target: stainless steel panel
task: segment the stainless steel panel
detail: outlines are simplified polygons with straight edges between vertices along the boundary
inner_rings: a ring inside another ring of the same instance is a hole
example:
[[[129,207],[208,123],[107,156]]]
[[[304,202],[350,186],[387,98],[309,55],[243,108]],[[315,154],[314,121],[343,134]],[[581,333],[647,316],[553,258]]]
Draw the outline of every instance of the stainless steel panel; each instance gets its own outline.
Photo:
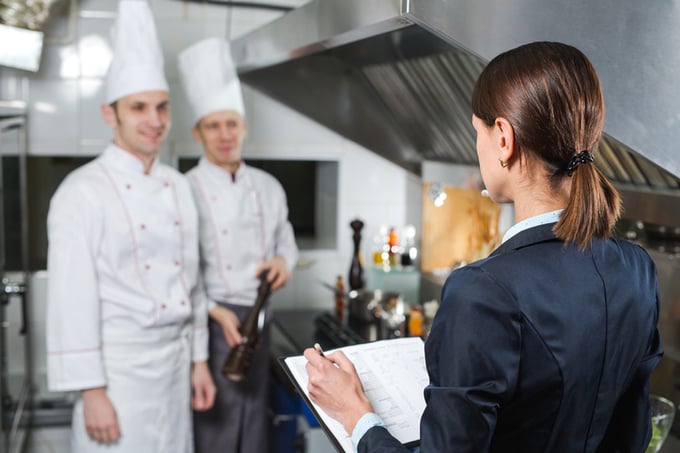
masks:
[[[270,24],[233,42],[232,48],[243,81],[417,174],[424,159],[476,165],[469,99],[475,79],[488,58],[519,44],[537,40],[558,40],[573,44],[586,51],[601,75],[608,110],[602,156],[595,162],[614,182],[645,188],[680,191],[680,159],[674,158],[673,144],[679,142],[680,90],[676,90],[674,74],[680,73],[680,55],[669,42],[680,41],[680,10],[666,4],[656,8],[631,0],[613,0],[558,2],[522,0],[509,3],[502,0],[313,0]]]
[[[276,20],[266,26],[250,33],[247,41],[237,40],[232,46],[232,53],[238,64],[240,70],[248,70],[272,65],[283,61],[363,39],[397,29],[411,24],[407,20],[401,18],[402,0],[342,0],[342,4],[336,2],[320,1],[312,1],[286,14],[286,21]]]
[[[677,144],[680,139],[680,90],[676,89],[680,69],[680,55],[676,43],[680,42],[680,8],[676,2],[641,2],[634,0],[574,0],[566,2],[547,2],[543,0],[518,0],[510,2],[503,0],[412,0],[410,19],[487,60],[501,52],[527,42],[539,40],[563,41],[582,49],[592,61],[600,76],[607,105],[606,132],[675,175],[680,177],[680,160],[677,156]]]

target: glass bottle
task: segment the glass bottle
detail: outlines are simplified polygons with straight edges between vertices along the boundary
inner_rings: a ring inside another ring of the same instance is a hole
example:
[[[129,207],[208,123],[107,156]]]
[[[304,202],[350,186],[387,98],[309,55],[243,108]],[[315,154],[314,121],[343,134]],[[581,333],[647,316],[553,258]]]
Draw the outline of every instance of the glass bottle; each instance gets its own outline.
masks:
[[[408,327],[410,336],[419,337],[423,335],[423,317],[422,308],[419,306],[415,306],[411,308],[409,314]]]
[[[416,231],[414,225],[406,225],[403,229],[402,237],[401,258],[401,263],[402,267],[408,268],[412,267],[417,256],[417,249],[415,246],[415,237]]]
[[[341,275],[338,275],[336,279],[335,290],[335,307],[334,305],[336,319],[343,322],[345,317],[345,289],[343,279]]]
[[[389,263],[392,268],[396,267],[399,262],[399,237],[394,227],[390,227],[388,238],[389,252]]]
[[[373,250],[373,265],[378,268],[382,268],[389,267],[389,254],[388,231],[386,225],[381,225],[378,234],[374,237]]]

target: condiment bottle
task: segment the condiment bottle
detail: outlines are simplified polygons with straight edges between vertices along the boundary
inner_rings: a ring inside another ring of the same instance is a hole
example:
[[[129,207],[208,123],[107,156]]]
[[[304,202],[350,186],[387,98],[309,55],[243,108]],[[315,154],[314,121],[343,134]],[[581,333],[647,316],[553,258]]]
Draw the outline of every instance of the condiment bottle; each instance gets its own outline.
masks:
[[[345,294],[344,296],[345,289],[343,280],[341,275],[338,275],[336,279],[335,290],[335,314],[336,318],[340,321],[344,321],[345,309]]]
[[[389,231],[388,239],[389,249],[389,263],[391,267],[395,267],[398,263],[399,253],[399,238],[395,228],[391,227]]]
[[[408,323],[409,333],[410,336],[416,336],[420,337],[423,333],[423,319],[422,308],[419,306],[415,306],[410,309],[409,315],[409,319]]]

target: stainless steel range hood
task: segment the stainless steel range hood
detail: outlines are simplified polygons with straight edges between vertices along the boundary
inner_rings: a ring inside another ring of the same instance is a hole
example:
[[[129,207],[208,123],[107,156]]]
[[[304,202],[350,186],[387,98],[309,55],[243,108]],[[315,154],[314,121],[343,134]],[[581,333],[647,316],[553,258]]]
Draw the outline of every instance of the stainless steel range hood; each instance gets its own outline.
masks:
[[[423,159],[476,165],[474,133],[471,126],[469,100],[476,77],[490,58],[514,46],[537,40],[563,41],[581,48],[595,64],[604,87],[607,110],[604,138],[597,164],[619,186],[665,193],[680,193],[680,159],[677,148],[680,141],[680,53],[674,43],[680,42],[680,8],[672,2],[648,3],[635,0],[571,0],[567,1],[521,0],[314,0],[232,43],[232,49],[243,82],[417,174]]]

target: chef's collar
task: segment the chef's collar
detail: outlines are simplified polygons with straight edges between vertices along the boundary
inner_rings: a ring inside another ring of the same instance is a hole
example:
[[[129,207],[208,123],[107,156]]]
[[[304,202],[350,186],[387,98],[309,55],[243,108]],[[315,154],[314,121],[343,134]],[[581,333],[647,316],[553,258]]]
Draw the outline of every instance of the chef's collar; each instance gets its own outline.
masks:
[[[503,243],[522,231],[526,230],[533,227],[551,223],[556,223],[559,219],[563,209],[552,211],[528,218],[515,224],[507,230],[503,237],[502,242]]]
[[[232,174],[231,172],[227,170],[220,166],[216,165],[208,160],[204,155],[199,161],[199,166],[205,169],[219,178],[223,178],[228,177],[232,182],[237,183],[243,179],[247,173],[247,166],[245,161],[241,160],[240,164],[236,172]]]
[[[118,168],[121,169],[136,173],[144,174],[145,171],[144,164],[141,160],[130,152],[123,149],[112,143],[105,151],[106,158],[114,165]],[[157,171],[158,155],[152,163],[150,168],[149,175],[154,175]]]

